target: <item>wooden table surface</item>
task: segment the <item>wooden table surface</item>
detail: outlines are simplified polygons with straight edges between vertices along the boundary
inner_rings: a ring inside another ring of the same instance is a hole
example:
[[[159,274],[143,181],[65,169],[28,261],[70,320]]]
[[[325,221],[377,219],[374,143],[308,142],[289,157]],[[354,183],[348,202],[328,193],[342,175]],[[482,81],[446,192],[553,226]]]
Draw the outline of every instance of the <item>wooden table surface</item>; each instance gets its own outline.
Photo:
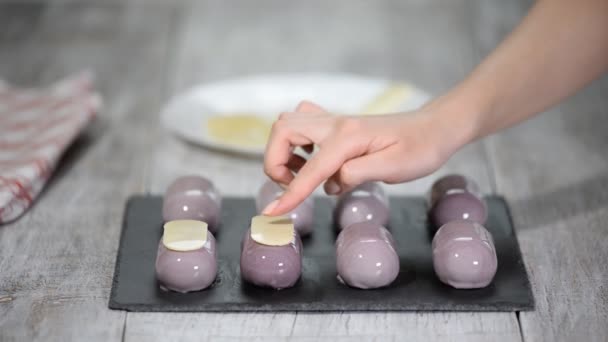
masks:
[[[235,341],[395,341],[414,340],[513,341],[604,341],[608,340],[608,78],[604,78],[556,108],[522,125],[464,148],[436,174],[411,183],[387,187],[391,194],[421,194],[439,175],[457,171],[476,178],[485,192],[505,195],[512,208],[519,241],[536,299],[535,311],[516,313],[431,312],[349,313],[192,313],[131,313],[109,310],[107,306],[125,201],[133,193],[160,193],[175,176],[188,172],[200,172],[210,177],[226,195],[251,196],[262,181],[261,162],[194,148],[177,140],[158,127],[159,108],[174,94],[198,83],[266,72],[351,72],[369,76],[408,80],[438,95],[467,74],[504,36],[530,7],[528,1],[472,0],[297,1],[138,1],[1,1],[0,6],[0,77],[23,86],[43,85],[84,67],[94,69],[106,104],[97,121],[71,149],[33,209],[15,223],[0,227],[0,341],[119,341],[165,341],[184,340]]]

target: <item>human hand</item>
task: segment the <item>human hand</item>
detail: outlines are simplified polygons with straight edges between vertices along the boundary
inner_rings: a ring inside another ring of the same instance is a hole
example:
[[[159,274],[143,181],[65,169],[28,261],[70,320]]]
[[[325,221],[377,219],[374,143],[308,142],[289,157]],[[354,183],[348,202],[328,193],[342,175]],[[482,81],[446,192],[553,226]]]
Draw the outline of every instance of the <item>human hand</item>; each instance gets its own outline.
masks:
[[[434,171],[459,148],[467,143],[519,123],[555,104],[570,95],[607,70],[608,33],[608,1],[590,0],[582,3],[570,1],[539,1],[515,31],[462,82],[447,93],[414,112],[370,117],[340,116],[328,114],[315,104],[304,102],[292,113],[283,113],[273,126],[265,157],[265,170],[269,177],[287,188],[282,197],[268,206],[264,213],[270,215],[281,215],[293,209],[319,185],[325,181],[325,191],[330,194],[340,194],[365,181],[403,182],[424,176]],[[294,147],[301,146],[310,153],[312,144],[321,149],[308,160],[294,154]],[[523,55],[527,63],[521,63]],[[550,39],[557,36],[561,39]]]
[[[266,175],[286,188],[285,193],[277,200],[269,204],[263,212],[267,215],[282,215],[293,209],[323,183],[326,194],[339,195],[364,182],[371,181],[382,181],[389,184],[404,182],[428,175],[440,167],[459,146],[454,138],[459,135],[451,133],[449,123],[439,118],[435,111],[430,108],[408,113],[368,116],[347,116],[330,114],[317,105],[309,102],[302,102],[294,112],[282,113],[274,124],[266,150],[264,163]],[[307,160],[301,156],[294,153],[294,147],[301,146],[306,152],[311,153],[313,145],[317,145],[320,149]]]

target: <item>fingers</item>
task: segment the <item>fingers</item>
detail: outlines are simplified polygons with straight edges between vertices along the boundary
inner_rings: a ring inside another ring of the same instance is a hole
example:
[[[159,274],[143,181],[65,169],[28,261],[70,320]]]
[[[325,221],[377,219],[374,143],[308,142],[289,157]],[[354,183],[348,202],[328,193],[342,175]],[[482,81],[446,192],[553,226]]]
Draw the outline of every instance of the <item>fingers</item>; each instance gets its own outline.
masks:
[[[275,174],[279,180],[271,178],[285,189],[290,182],[294,179],[294,173],[297,173],[302,167],[306,163],[306,159],[296,154],[292,154],[287,162],[284,167],[280,168]]]
[[[292,130],[286,121],[279,120],[274,123],[269,140],[267,144],[264,159],[264,171],[271,179],[278,183],[288,184],[292,181],[293,176],[288,165],[293,154],[293,147],[310,144],[312,142],[304,136]]]
[[[295,146],[302,146],[305,152],[310,153],[313,151],[314,143],[319,141],[327,134],[328,126],[317,120],[325,121],[328,120],[328,116],[321,107],[309,102],[302,102],[297,108],[316,112],[302,116],[301,113],[282,113],[279,119],[273,125],[270,137],[266,147],[264,158],[264,171],[271,179],[278,183],[285,184],[289,184],[293,179],[292,168],[289,167],[290,160]],[[298,170],[302,166],[295,165]]]
[[[337,195],[344,192],[341,187],[340,184],[341,183],[339,179],[339,172],[337,172],[337,173],[331,176],[324,184],[324,190],[326,194],[331,195]]]
[[[337,144],[329,144],[330,147],[324,148],[309,161],[293,153],[294,147],[299,145],[307,153],[312,153],[314,149],[314,143],[318,144],[328,136],[333,127],[331,116],[327,114],[323,108],[311,102],[303,101],[296,108],[296,113],[282,113],[273,126],[270,138],[266,150],[264,164],[266,174],[276,182],[289,185],[287,190],[277,203],[273,202],[264,210],[264,214],[271,215],[281,215],[293,209],[314,191],[316,187],[335,172],[345,160],[344,153],[339,153]],[[295,179],[292,172],[299,173]],[[336,156],[342,157],[336,160]]]
[[[299,104],[296,108],[296,112],[311,113],[326,113],[326,111],[321,107],[316,104],[309,101],[303,101],[299,103]],[[314,145],[311,144],[309,145],[302,146],[302,148],[305,152],[311,154],[314,150]]]
[[[275,182],[279,184],[285,185],[285,186],[291,183],[295,176],[287,166],[283,166],[285,167],[277,168],[273,171],[272,176],[267,172],[267,175]]]
[[[313,156],[309,161],[304,164],[295,178],[293,179],[285,193],[279,199],[277,203],[263,211],[267,215],[280,215],[292,210],[310,195],[324,181],[336,172],[348,158],[350,158],[354,150],[343,139],[335,141],[330,141]]]
[[[390,165],[395,165],[395,160],[403,159],[399,149],[392,147],[391,147],[369,154],[348,160],[342,166],[334,175],[332,175],[324,185],[325,192],[330,195],[338,195],[349,191],[361,184],[370,181],[379,181],[396,182],[400,180],[395,178],[400,176],[402,170]]]
[[[296,112],[311,113],[325,113],[326,111],[320,106],[312,102],[308,101],[304,101],[300,102],[296,108]]]

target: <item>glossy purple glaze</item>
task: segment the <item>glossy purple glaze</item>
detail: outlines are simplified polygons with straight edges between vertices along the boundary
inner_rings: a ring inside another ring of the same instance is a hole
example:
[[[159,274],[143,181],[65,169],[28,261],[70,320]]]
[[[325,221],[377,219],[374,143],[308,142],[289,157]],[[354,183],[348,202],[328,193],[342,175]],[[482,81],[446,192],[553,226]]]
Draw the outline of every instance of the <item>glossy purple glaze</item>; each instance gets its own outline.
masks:
[[[484,200],[478,198],[477,196],[467,192],[460,193],[451,193],[444,196],[436,202],[435,206],[431,208],[430,214],[430,218],[435,227],[439,227],[453,220],[467,220],[483,224],[486,222],[487,216],[487,208]]]
[[[392,283],[399,273],[400,266],[399,257],[396,251],[394,239],[387,229],[379,225],[369,222],[352,223],[348,228],[341,231],[336,241],[336,256],[338,279],[350,286],[365,289],[384,287]]]
[[[212,284],[216,277],[217,273],[217,264],[216,241],[212,234],[208,232],[206,245],[197,250],[191,251],[174,251],[166,248],[163,244],[161,239],[158,248],[156,262],[155,266],[156,270],[156,276],[163,290],[171,290],[183,293],[201,290],[206,288]]]
[[[279,290],[293,286],[301,276],[302,268],[302,242],[297,232],[294,237],[294,243],[283,246],[269,246],[258,243],[251,238],[249,229],[248,228],[241,243],[242,249],[240,263],[240,270],[242,278],[246,281],[258,286],[265,287],[270,287]]]
[[[485,287],[490,284],[497,270],[497,258],[492,235],[481,225],[472,221],[451,221],[440,228],[432,241],[433,263],[436,274],[441,281],[453,287],[462,289],[479,288]]]
[[[302,237],[309,234],[313,231],[314,207],[314,202],[312,197],[309,197],[293,210],[286,215],[290,217],[294,224],[295,229]],[[271,202],[280,196],[284,191],[279,185],[272,181],[268,180],[261,187],[256,198],[256,205],[258,213],[260,213]]]
[[[180,220],[187,219],[203,221],[208,224],[209,231],[214,233],[218,230],[221,211],[221,199],[218,192],[210,181],[202,177],[193,175],[178,177],[168,188],[165,194],[163,204],[163,218],[165,222],[173,220]]]
[[[334,218],[337,223],[338,228],[341,230],[355,223],[362,222],[369,222],[381,226],[387,226],[390,216],[389,209],[389,203],[388,198],[379,183],[369,182],[360,185],[351,191],[340,196],[334,212]]]
[[[439,199],[448,194],[462,192],[468,192],[482,199],[482,197],[478,185],[471,178],[456,174],[450,174],[442,177],[433,183],[429,195],[429,203],[430,207],[434,206]]]

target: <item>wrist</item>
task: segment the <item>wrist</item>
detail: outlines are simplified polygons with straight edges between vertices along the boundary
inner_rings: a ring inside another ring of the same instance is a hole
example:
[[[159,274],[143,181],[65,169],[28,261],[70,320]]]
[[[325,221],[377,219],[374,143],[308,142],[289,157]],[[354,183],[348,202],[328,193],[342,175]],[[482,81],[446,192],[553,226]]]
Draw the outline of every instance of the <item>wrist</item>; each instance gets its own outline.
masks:
[[[445,153],[450,155],[467,144],[474,141],[483,136],[482,117],[490,110],[489,101],[486,100],[483,94],[472,92],[464,86],[460,86],[441,96],[438,97],[425,105],[422,110],[430,115],[433,125],[436,129],[441,141],[442,147]]]

